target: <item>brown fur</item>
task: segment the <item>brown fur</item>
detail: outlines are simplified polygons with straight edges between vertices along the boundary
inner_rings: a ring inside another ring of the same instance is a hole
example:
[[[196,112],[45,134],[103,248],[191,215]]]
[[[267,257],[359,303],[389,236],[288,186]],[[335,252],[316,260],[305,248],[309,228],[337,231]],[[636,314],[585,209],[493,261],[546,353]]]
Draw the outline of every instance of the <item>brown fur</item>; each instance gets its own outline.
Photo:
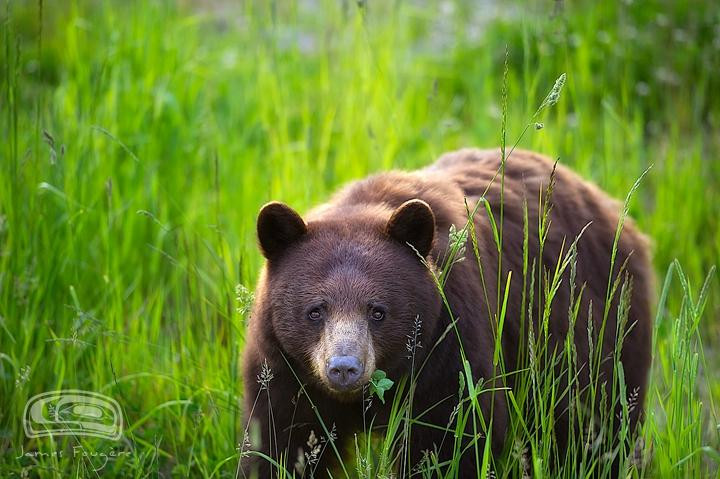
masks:
[[[415,172],[392,172],[379,174],[348,185],[325,204],[308,214],[306,223],[285,206],[269,206],[275,215],[262,214],[258,226],[261,244],[268,259],[259,279],[244,359],[246,413],[252,412],[262,438],[252,446],[277,459],[284,453],[291,470],[312,429],[317,436],[328,436],[316,417],[320,414],[328,429],[334,426],[339,451],[363,428],[363,406],[359,394],[336,394],[324,384],[312,357],[324,343],[326,324],[352,323],[362,355],[371,341],[375,366],[396,380],[410,371],[405,345],[415,317],[422,319],[422,344],[415,362],[420,365],[450,322],[430,275],[408,243],[436,264],[448,248],[448,230],[453,224],[460,228],[466,223],[465,196],[471,210],[501,165],[499,150],[466,150],[445,154],[435,164]],[[502,342],[504,360],[510,370],[527,360],[520,356],[527,341],[527,327],[521,335],[523,248],[523,203],[527,203],[530,262],[535,258],[551,271],[579,233],[590,223],[577,245],[576,293],[585,284],[575,338],[580,371],[588,361],[587,312],[591,308],[596,331],[600,330],[608,282],[611,252],[621,205],[563,166],[557,166],[552,197],[551,224],[542,257],[538,258],[538,203],[550,180],[553,164],[548,158],[528,151],[515,151],[507,162],[504,183],[504,204],[502,278],[513,272]],[[455,265],[444,287],[475,379],[494,377],[492,358],[494,347],[492,316],[496,308],[497,252],[487,214],[481,209],[474,219],[489,304],[485,302],[478,267],[468,240],[466,260]],[[613,279],[622,263],[632,280],[629,329],[621,354],[628,391],[638,390],[640,404],[630,419],[636,424],[641,414],[650,359],[652,277],[647,242],[628,218],[620,237]],[[415,412],[430,410],[421,420],[445,427],[457,402],[457,374],[462,368],[457,339],[452,333],[439,344],[418,379],[413,408]],[[551,349],[567,336],[570,297],[568,271],[552,304],[549,328]],[[436,429],[416,426],[412,431],[411,460],[416,465],[425,449],[439,448],[440,460],[449,459],[452,440]],[[507,425],[507,407],[504,393],[479,396],[488,420],[492,410],[494,451],[503,447]],[[604,359],[614,352],[617,301],[612,302],[602,349]],[[305,318],[305,308],[319,300],[330,304],[322,321],[312,323]],[[380,323],[369,320],[364,310],[369,300],[381,302],[389,313]],[[485,197],[499,220],[501,182],[498,175]],[[274,375],[268,391],[262,391],[256,378],[265,359]],[[557,411],[557,441],[564,448],[567,415]],[[381,424],[389,408],[376,401],[368,415],[377,414],[376,424]],[[260,478],[271,475],[267,462],[249,460],[243,468],[260,467]],[[314,471],[323,471],[335,454],[328,445]],[[474,477],[474,458],[462,461],[460,477]],[[612,379],[612,361],[605,360],[601,374]],[[580,386],[587,385],[589,375],[580,373]],[[404,202],[421,199],[401,212]],[[533,329],[538,331],[536,305]],[[306,394],[299,394],[302,382]],[[512,388],[512,378],[504,384]]]

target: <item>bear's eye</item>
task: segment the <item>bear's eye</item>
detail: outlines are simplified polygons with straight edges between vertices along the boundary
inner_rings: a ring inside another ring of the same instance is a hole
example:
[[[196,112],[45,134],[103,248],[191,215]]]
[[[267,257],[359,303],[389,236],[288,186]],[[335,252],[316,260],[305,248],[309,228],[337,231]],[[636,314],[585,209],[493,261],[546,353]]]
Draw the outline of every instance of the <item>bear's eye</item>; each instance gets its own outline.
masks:
[[[307,315],[308,319],[312,321],[317,321],[322,318],[322,313],[320,309],[319,308],[315,308],[311,310],[310,310]]]
[[[385,313],[383,309],[379,308],[376,307],[371,310],[371,316],[373,320],[378,321],[382,321],[385,317]]]

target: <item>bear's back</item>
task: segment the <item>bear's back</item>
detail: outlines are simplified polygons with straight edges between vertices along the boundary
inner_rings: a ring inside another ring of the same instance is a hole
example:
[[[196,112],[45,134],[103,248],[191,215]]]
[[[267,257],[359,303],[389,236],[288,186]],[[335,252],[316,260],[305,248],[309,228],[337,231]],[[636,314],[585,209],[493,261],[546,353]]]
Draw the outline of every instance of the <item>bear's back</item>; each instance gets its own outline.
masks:
[[[542,260],[551,269],[577,238],[577,263],[578,283],[587,285],[587,293],[597,308],[604,308],[611,265],[614,264],[613,281],[622,264],[633,281],[633,316],[642,321],[639,328],[649,327],[649,316],[653,287],[653,280],[649,256],[650,246],[648,239],[639,231],[630,217],[621,218],[622,204],[608,195],[594,184],[583,179],[568,168],[540,154],[524,150],[515,150],[506,161],[503,181],[500,150],[463,149],[445,154],[434,163],[419,172],[433,182],[451,183],[459,188],[472,208],[481,197],[488,203],[495,220],[499,224],[501,204],[503,212],[503,259],[516,274],[522,271],[522,252],[524,236],[528,236],[530,261],[539,248],[539,228],[544,210],[548,211],[548,224]],[[488,215],[481,206],[475,217],[476,228],[482,233],[490,234]],[[618,242],[614,245],[617,230],[622,222],[622,227]]]

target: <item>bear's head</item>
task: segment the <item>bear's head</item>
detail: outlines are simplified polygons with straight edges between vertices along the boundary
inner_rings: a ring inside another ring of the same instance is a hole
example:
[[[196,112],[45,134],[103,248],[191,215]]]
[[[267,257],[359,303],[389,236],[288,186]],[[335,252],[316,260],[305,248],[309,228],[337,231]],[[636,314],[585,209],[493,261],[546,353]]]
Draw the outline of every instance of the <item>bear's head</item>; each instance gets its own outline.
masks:
[[[420,200],[410,200],[395,209],[380,205],[349,205],[311,215],[308,222],[287,205],[277,202],[266,204],[260,212],[257,223],[259,245],[267,260],[258,299],[263,305],[262,321],[270,321],[272,333],[282,353],[325,390],[341,400],[356,398],[375,370],[380,368],[393,378],[409,372],[411,363],[409,356],[414,328],[420,323],[420,341],[435,329],[441,310],[441,300],[430,272],[423,259],[429,264],[435,236],[435,218],[428,204]]]

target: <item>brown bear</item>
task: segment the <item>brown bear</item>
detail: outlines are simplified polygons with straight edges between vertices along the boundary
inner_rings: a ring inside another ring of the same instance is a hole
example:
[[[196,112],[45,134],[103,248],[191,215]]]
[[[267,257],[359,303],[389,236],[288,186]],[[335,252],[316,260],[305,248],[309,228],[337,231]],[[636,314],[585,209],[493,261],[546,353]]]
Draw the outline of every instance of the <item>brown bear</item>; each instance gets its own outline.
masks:
[[[258,281],[244,357],[244,394],[250,442],[244,446],[264,454],[246,453],[242,469],[247,476],[255,469],[260,477],[270,477],[278,464],[300,475],[325,474],[326,468],[338,468],[337,459],[367,427],[370,413],[376,426],[387,420],[393,388],[383,404],[375,400],[368,412],[365,387],[377,368],[396,381],[411,371],[407,340],[419,326],[422,346],[414,350],[414,364],[425,364],[415,381],[412,409],[423,417],[411,430],[408,465],[418,464],[427,450],[437,452],[440,463],[451,458],[453,445],[446,430],[459,399],[458,372],[463,370],[460,342],[474,378],[496,388],[478,396],[494,452],[503,450],[508,428],[507,388],[514,388],[513,370],[527,364],[529,338],[548,337],[548,351],[560,351],[568,334],[570,309],[578,313],[573,336],[577,358],[577,391],[585,391],[591,376],[589,350],[600,351],[599,383],[610,389],[615,353],[623,365],[625,391],[633,395],[629,420],[634,428],[641,415],[650,361],[652,278],[648,243],[629,219],[625,221],[616,248],[616,259],[611,261],[621,205],[592,184],[545,157],[529,151],[513,151],[501,171],[501,151],[465,149],[443,155],[436,163],[420,171],[382,173],[350,184],[304,218],[289,207],[276,201],[263,206],[257,221],[258,243],[267,261]],[[448,253],[450,228],[463,229],[478,201],[487,201],[498,229],[502,197],[502,242],[498,241],[484,204],[473,216],[474,233],[467,235],[464,261],[456,261],[442,285],[449,311],[437,287],[437,269]],[[509,271],[513,276],[509,284],[501,341],[504,375],[493,361],[498,318],[498,283],[503,294]],[[549,308],[543,301],[548,293],[544,286],[575,243],[576,266],[564,268]],[[620,275],[627,284],[626,327],[618,329],[619,286],[606,309],[608,290]],[[568,397],[558,399],[554,433],[561,451],[568,432]],[[477,476],[475,455],[470,451],[461,458],[459,477]],[[534,292],[528,327],[520,321]],[[533,264],[542,268],[543,278],[528,279]],[[398,465],[399,475],[410,475],[405,464]],[[543,211],[549,211],[543,233]]]

